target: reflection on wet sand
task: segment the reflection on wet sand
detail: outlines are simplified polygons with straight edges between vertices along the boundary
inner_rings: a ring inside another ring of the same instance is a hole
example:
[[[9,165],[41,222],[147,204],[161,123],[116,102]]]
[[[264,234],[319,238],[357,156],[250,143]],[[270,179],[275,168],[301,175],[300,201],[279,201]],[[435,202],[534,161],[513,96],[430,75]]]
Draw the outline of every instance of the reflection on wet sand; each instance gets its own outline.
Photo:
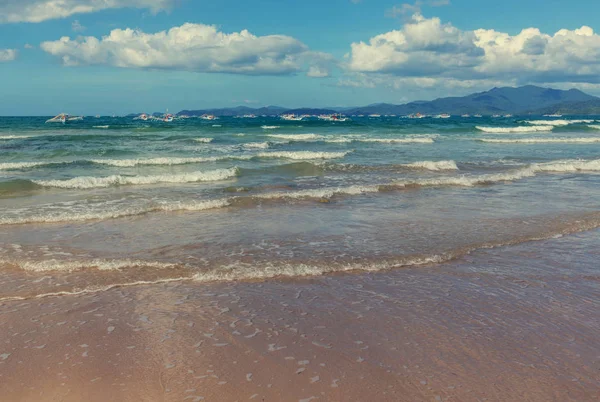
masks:
[[[477,252],[452,263],[366,274],[342,275],[250,283],[236,282],[207,284],[187,282],[110,289],[106,292],[1,303],[0,312],[0,388],[4,399],[12,401],[137,401],[141,400],[190,401],[365,401],[479,401],[483,400],[572,401],[594,400],[600,394],[600,337],[600,274],[597,269],[598,231],[566,237]]]

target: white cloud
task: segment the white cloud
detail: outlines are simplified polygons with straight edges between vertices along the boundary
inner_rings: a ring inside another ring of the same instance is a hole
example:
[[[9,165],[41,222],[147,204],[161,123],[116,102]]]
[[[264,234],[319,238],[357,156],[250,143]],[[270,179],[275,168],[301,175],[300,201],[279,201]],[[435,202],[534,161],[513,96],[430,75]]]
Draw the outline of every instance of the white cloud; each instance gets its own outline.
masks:
[[[600,82],[600,36],[587,26],[572,31],[563,29],[552,35],[545,34],[534,28],[525,29],[515,36],[489,29],[480,29],[473,31],[463,31],[450,24],[443,24],[439,18],[425,18],[417,12],[402,28],[373,37],[367,42],[352,43],[346,66],[349,71],[375,75],[386,75],[392,77],[415,77],[437,79],[441,78],[459,81],[495,81],[525,83]]]
[[[15,60],[17,56],[17,50],[13,49],[0,49],[0,62],[9,62]]]
[[[133,8],[148,9],[153,12],[157,12],[168,9],[172,6],[174,0],[0,0],[0,23],[8,23],[27,22],[36,23],[52,19],[63,18],[76,14],[97,12],[105,9],[124,8]]]
[[[152,34],[130,29],[114,29],[110,34],[99,39],[91,36],[74,39],[64,37],[56,41],[43,42],[40,46],[46,52],[61,58],[63,64],[68,66],[87,65],[109,65],[126,68],[165,69],[212,73],[231,73],[253,75],[280,75],[291,74],[301,71],[305,64],[314,65],[323,70],[323,65],[329,61],[330,56],[323,53],[311,52],[303,43],[292,37],[281,35],[255,36],[246,30],[230,34],[219,32],[214,26],[187,23],[178,27]]]

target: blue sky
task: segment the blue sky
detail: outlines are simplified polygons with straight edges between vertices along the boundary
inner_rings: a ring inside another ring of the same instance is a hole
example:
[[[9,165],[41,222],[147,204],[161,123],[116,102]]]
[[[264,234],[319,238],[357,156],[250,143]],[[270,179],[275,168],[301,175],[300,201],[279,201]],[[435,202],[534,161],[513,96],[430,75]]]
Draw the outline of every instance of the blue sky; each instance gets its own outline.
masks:
[[[0,98],[0,115],[47,115],[64,111],[74,114],[107,114],[192,108],[272,105],[295,106],[348,106],[384,102],[398,103],[450,95],[461,95],[502,85],[538,84],[562,88],[576,87],[600,96],[600,48],[599,1],[586,0],[567,3],[563,1],[522,1],[484,2],[472,0],[426,0],[410,3],[382,0],[275,1],[222,0],[218,2],[191,0],[65,0],[63,8],[57,11],[49,0],[1,0],[0,5],[0,73],[4,80]]]

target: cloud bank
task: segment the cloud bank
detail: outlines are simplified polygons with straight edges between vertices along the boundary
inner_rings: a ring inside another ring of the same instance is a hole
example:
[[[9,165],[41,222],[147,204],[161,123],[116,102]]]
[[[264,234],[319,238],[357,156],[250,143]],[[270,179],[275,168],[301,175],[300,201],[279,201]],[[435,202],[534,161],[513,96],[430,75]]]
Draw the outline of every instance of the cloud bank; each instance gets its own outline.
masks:
[[[521,83],[559,83],[563,82],[600,83],[600,36],[587,26],[572,30],[562,29],[552,35],[543,33],[538,28],[528,28],[513,36],[490,29],[480,29],[472,31],[463,31],[448,23],[444,23],[438,18],[426,18],[417,12],[402,28],[378,35],[365,42],[352,43],[350,52],[347,56],[346,70],[356,74],[368,87],[385,76],[397,81],[404,80],[419,81],[434,85],[441,80],[468,83],[499,81]]]
[[[75,14],[96,12],[107,9],[124,8],[134,8],[147,9],[153,12],[157,12],[168,9],[172,6],[174,0],[0,0],[0,23],[13,23],[24,22],[37,23],[52,19],[65,18]]]
[[[146,33],[139,30],[127,29],[114,29],[110,34],[99,39],[91,36],[75,38],[63,37],[56,41],[43,42],[40,47],[48,53],[60,58],[65,66],[91,65],[108,65],[126,68],[179,70],[209,73],[228,73],[252,75],[285,75],[300,72],[305,64],[314,64],[310,74],[323,76],[329,73],[324,66],[329,62],[328,55],[321,53],[311,52],[306,45],[294,38],[283,35],[256,36],[245,30],[229,34],[218,31],[215,26],[188,23],[157,33]]]

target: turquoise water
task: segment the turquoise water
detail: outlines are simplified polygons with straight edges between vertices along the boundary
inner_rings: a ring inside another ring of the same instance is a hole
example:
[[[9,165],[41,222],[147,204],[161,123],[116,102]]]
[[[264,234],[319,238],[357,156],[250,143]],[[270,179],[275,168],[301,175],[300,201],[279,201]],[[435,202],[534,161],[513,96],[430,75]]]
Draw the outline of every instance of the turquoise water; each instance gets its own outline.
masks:
[[[137,121],[130,118],[89,118],[65,124],[44,124],[46,118],[0,118],[0,257],[5,264],[19,272],[86,272],[101,284],[122,283],[125,270],[128,280],[170,280],[182,277],[200,280],[223,280],[316,274],[357,269],[377,270],[412,264],[441,263],[475,249],[551,237],[596,228],[599,217],[600,117],[543,118],[531,116],[507,118],[404,119],[397,117],[354,117],[348,122],[301,121],[287,122],[274,117],[251,119],[223,118],[211,122],[193,118],[170,123]]]

